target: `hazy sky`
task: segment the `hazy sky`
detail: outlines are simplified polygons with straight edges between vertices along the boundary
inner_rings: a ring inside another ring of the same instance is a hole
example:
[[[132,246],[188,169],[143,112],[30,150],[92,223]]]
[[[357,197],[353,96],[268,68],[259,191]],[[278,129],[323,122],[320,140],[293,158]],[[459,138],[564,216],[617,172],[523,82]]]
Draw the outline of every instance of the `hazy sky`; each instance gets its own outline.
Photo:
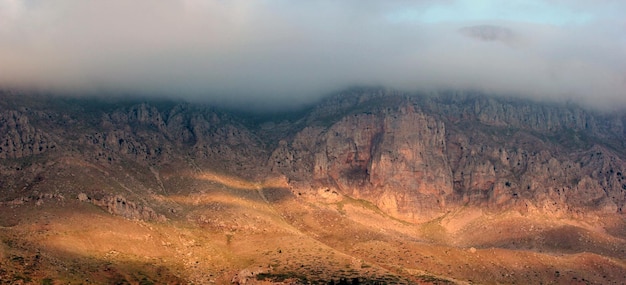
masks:
[[[541,98],[561,98],[603,106],[626,106],[626,0],[451,0],[393,1],[351,0],[344,1],[164,0],[0,0],[0,86],[7,88],[25,87],[46,90],[91,93],[103,91],[185,96],[268,104],[305,102],[334,91],[356,85],[383,86],[407,90],[471,89]]]

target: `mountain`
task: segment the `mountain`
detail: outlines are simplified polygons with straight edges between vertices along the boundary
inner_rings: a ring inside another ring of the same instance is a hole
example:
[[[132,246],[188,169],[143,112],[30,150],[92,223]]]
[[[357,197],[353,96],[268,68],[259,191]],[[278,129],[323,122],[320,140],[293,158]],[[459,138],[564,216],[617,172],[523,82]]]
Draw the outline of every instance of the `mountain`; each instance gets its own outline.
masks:
[[[83,98],[28,94],[4,90],[0,104],[0,279],[9,283],[77,284],[82,283],[119,284],[267,284],[271,282],[327,284],[430,284],[509,283],[608,284],[626,281],[626,224],[622,212],[626,199],[626,112],[602,113],[571,104],[545,103],[466,92],[443,92],[436,94],[410,94],[394,90],[355,88],[331,96],[306,109],[277,112],[242,111],[202,104],[162,99]]]

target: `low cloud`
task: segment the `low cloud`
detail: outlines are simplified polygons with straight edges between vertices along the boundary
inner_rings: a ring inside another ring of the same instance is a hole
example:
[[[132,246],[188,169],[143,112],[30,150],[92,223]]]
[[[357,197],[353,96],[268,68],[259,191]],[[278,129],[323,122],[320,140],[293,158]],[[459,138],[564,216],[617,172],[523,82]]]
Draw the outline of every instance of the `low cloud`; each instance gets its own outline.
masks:
[[[111,92],[149,94],[255,105],[291,106],[312,101],[331,92],[355,85],[378,85],[407,90],[472,89],[487,92],[552,100],[570,100],[598,107],[626,106],[626,23],[616,10],[625,11],[626,7],[621,1],[608,1],[602,6],[592,1],[519,1],[493,1],[497,13],[475,12],[469,17],[453,14],[472,1],[401,1],[390,3],[374,1],[216,1],[184,0],[90,1],[68,0],[31,1],[0,0],[0,86],[91,94]],[[541,14],[542,18],[532,17],[536,9],[546,10],[547,4],[555,14]],[[521,16],[507,17],[507,10],[528,14],[528,21]]]
[[[468,37],[483,41],[499,41],[507,43],[513,41],[515,36],[512,30],[505,27],[498,26],[492,25],[478,25],[474,26],[464,27],[459,30],[459,32]]]

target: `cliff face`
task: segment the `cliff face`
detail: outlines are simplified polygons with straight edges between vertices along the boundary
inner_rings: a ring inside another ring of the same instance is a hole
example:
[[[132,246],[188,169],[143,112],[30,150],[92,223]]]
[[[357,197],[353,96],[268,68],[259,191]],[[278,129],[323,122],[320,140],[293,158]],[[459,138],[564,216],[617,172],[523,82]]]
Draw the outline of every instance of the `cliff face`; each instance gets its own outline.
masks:
[[[288,166],[289,171],[281,172],[289,177],[311,181],[310,185],[319,185],[336,188],[346,194],[373,202],[392,215],[409,215],[422,214],[445,206],[445,197],[453,192],[451,170],[446,157],[445,125],[430,116],[415,111],[412,106],[404,106],[399,110],[390,110],[374,114],[360,113],[346,116],[327,128],[307,129],[297,135],[291,144],[285,144],[275,151],[270,160],[273,169],[282,170],[281,162],[293,160],[303,162]]]
[[[624,117],[618,114],[608,115],[595,114],[575,106],[542,104],[510,99],[500,99],[462,94],[445,94],[434,97],[412,97],[378,91],[373,93],[349,94],[332,99],[325,104],[338,106],[326,113],[319,109],[311,114],[328,125],[303,130],[289,142],[284,142],[270,157],[270,167],[296,181],[303,180],[308,182],[293,185],[335,188],[343,193],[370,201],[389,214],[401,218],[415,220],[428,219],[464,205],[473,205],[493,210],[512,209],[523,211],[544,211],[562,215],[578,215],[590,211],[621,212],[625,199],[626,182],[622,178],[626,165],[624,159]],[[326,119],[336,117],[339,112],[344,115],[329,124]],[[310,116],[308,122],[316,122]],[[280,164],[290,160],[288,165]]]
[[[89,99],[72,100],[53,98],[45,99],[56,104],[32,103],[6,94],[0,112],[0,132],[1,186],[6,200],[26,194],[51,166],[63,169],[57,161],[64,157],[82,161],[109,173],[119,172],[120,166],[157,173],[153,178],[132,182],[147,188],[164,187],[159,179],[159,172],[182,173],[186,171],[212,170],[232,174],[256,181],[278,176],[286,178],[293,193],[314,195],[320,189],[330,189],[373,203],[389,215],[408,220],[421,220],[433,218],[457,207],[472,205],[492,210],[545,211],[562,215],[581,215],[590,211],[621,212],[626,200],[626,134],[624,114],[597,114],[572,105],[545,104],[467,94],[441,94],[434,96],[413,96],[385,90],[360,90],[329,98],[311,110],[281,121],[266,118],[259,121],[247,116],[210,107],[171,102],[94,103]]]
[[[17,110],[7,110],[0,113],[0,158],[20,158],[43,153],[50,149],[54,149],[56,146],[51,140],[50,136],[44,132],[35,128],[30,124],[28,116]]]

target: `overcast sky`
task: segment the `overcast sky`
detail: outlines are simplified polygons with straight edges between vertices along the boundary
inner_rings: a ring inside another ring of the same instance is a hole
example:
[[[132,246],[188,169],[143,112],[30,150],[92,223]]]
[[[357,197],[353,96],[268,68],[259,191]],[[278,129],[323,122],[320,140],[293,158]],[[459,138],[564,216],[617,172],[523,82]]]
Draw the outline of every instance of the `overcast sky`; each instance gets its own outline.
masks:
[[[451,0],[393,1],[351,0],[344,1],[164,0],[0,0],[0,86],[7,88],[35,88],[40,90],[69,91],[82,93],[119,92],[166,95],[269,104],[306,102],[350,86],[383,86],[406,90],[468,89],[538,98],[557,98],[601,106],[626,106],[626,0]]]

